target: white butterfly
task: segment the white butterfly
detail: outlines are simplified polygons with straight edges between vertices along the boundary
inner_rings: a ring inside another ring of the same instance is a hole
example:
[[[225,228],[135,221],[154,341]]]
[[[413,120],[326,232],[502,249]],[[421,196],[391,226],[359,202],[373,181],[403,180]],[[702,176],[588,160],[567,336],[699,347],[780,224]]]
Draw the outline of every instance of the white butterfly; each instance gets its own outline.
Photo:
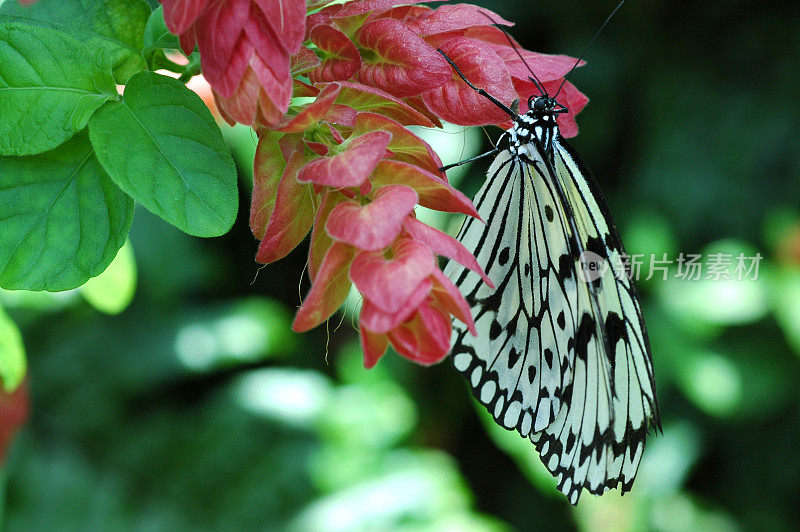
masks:
[[[631,489],[642,456],[646,434],[660,425],[650,348],[636,289],[623,262],[624,250],[604,198],[584,162],[559,134],[555,116],[568,110],[548,95],[531,98],[528,113],[519,116],[487,93],[472,86],[514,117],[514,125],[499,140],[486,182],[474,200],[482,220],[467,219],[458,238],[474,255],[496,287],[492,290],[474,273],[451,261],[444,270],[465,295],[472,308],[478,334],[474,337],[458,322],[452,353],[454,366],[467,378],[477,400],[487,408],[498,424],[531,439],[549,471],[557,478],[558,488],[575,505],[584,488],[595,495],[620,485],[623,493]]]

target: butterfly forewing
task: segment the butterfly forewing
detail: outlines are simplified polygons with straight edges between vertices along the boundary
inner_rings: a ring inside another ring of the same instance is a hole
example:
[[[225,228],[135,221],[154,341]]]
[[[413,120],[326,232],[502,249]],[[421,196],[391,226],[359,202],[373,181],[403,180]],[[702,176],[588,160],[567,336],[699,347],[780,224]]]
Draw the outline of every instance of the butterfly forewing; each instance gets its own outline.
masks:
[[[474,338],[460,325],[455,323],[457,348],[453,350],[455,367],[467,377],[478,400],[488,408],[498,423],[525,435],[545,427],[554,419],[560,405],[560,394],[563,383],[567,352],[553,341],[554,328],[546,298],[540,298],[540,289],[550,290],[557,286],[551,259],[540,254],[545,252],[535,246],[536,235],[542,232],[541,222],[530,204],[533,195],[531,180],[523,178],[524,165],[508,155],[500,155],[489,170],[489,178],[476,197],[479,213],[486,225],[475,219],[467,220],[458,238],[474,253],[495,286],[495,291],[487,287],[476,274],[451,262],[444,270],[459,286],[472,306],[478,334]],[[556,260],[560,251],[552,251]]]
[[[482,221],[469,219],[458,237],[474,254],[496,287],[493,291],[475,274],[452,262],[444,270],[468,298],[476,323],[478,336],[471,336],[463,325],[456,325],[453,353],[454,366],[466,376],[476,397],[501,425],[533,440],[546,466],[557,477],[559,489],[575,504],[583,488],[597,494],[622,483],[623,492],[629,489],[639,464],[647,431],[659,422],[649,347],[636,291],[622,260],[622,245],[599,189],[580,158],[559,136],[553,120],[544,127],[531,127],[534,118],[522,119],[513,127],[537,132],[519,147],[502,151],[491,166],[487,181],[474,200]]]

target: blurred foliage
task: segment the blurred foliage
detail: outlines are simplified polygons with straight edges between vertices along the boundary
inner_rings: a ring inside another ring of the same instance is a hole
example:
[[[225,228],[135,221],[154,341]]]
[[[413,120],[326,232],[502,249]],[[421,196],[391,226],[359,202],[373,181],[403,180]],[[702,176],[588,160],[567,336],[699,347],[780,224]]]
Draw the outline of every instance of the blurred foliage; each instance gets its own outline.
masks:
[[[4,391],[8,392],[12,392],[19,386],[23,379],[27,370],[24,346],[21,334],[17,327],[0,305],[0,382]]]
[[[352,324],[357,301],[327,326],[298,337],[288,329],[307,284],[298,280],[305,263],[304,249],[264,269],[252,261],[257,246],[246,225],[254,136],[242,127],[225,130],[241,174],[240,220],[228,236],[203,240],[188,237],[138,209],[130,240],[108,272],[76,291],[55,294],[0,292],[0,349],[2,360],[24,360],[13,330],[20,328],[28,357],[32,415],[5,459],[3,518],[7,530],[204,530],[403,531],[599,530],[796,530],[800,525],[800,249],[800,80],[796,73],[800,43],[800,10],[796,3],[627,3],[589,52],[588,64],[570,77],[593,101],[579,117],[581,134],[572,142],[595,171],[631,254],[760,253],[764,258],[755,281],[688,281],[656,275],[639,283],[653,350],[664,431],[650,438],[632,494],[584,498],[575,510],[557,493],[529,442],[495,426],[473,403],[463,381],[447,364],[424,370],[388,354],[373,371],[363,370]],[[514,0],[477,2],[518,23],[511,31],[526,47],[544,52],[578,54],[615,3],[566,1],[558,4]],[[446,163],[472,155],[489,144],[479,129],[451,128],[428,137]],[[486,165],[478,163],[450,173],[465,193],[473,194],[483,181]],[[20,381],[22,367],[4,364],[3,384]],[[430,220],[455,231],[460,221],[426,212]]]

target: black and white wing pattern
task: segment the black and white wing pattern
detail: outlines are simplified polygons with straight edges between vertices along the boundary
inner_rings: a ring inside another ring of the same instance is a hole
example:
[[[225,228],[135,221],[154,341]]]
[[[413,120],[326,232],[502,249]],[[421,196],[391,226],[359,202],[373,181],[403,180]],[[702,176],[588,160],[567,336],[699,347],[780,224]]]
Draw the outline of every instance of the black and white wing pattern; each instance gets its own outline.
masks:
[[[500,151],[490,168],[487,181],[474,199],[482,220],[467,219],[458,238],[474,255],[496,287],[491,290],[476,274],[452,262],[444,269],[470,303],[478,332],[474,338],[461,323],[457,323],[452,358],[455,367],[467,378],[475,396],[501,426],[530,438],[569,501],[576,504],[583,488],[596,495],[621,484],[623,494],[631,488],[643,451],[645,438],[651,427],[660,426],[650,348],[635,287],[622,260],[623,247],[603,197],[584,163],[559,135],[551,105],[548,111],[532,111],[518,118],[513,128],[500,139]]]

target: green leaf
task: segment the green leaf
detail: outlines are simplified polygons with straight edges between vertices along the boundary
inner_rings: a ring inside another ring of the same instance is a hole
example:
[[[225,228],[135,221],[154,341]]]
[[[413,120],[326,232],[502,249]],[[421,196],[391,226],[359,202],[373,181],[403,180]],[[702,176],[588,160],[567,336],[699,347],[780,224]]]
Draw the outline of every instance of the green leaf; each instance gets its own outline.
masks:
[[[163,17],[163,10],[161,6],[153,11],[149,18],[144,32],[143,45],[143,52],[144,56],[149,61],[151,57],[157,50],[164,49],[180,49],[180,45],[178,37],[170,32],[167,27]]]
[[[14,23],[0,24],[0,155],[30,155],[43,152],[56,147],[85,127],[92,114],[107,100],[118,97],[110,70],[104,70],[105,54],[100,51],[92,55],[83,44],[65,33],[47,28]]]
[[[9,289],[43,290],[56,291],[75,288],[105,270],[124,243],[133,219],[133,202],[116,187],[95,158],[86,134],[80,133],[56,149],[36,156],[20,157],[0,157],[0,218],[3,227],[0,233],[0,286]]]
[[[137,276],[136,265],[132,246],[128,240],[119,251],[114,259],[106,270],[98,276],[88,280],[79,290],[85,299],[97,310],[104,313],[114,315],[120,313],[128,307],[135,293]]]
[[[24,347],[21,334],[15,323],[11,320],[2,308],[0,308],[0,378],[3,388],[6,393],[12,393],[19,385],[22,381],[25,375],[27,367]]]
[[[89,127],[91,140],[101,164],[120,188],[151,211],[188,234],[205,237],[218,236],[228,231],[234,222],[238,206],[237,174],[232,157],[210,112],[201,99],[177,80],[150,72],[141,72],[131,78],[126,88],[123,102],[109,102],[93,116]]]
[[[130,76],[147,67],[142,54],[144,30],[150,15],[150,7],[142,0],[40,0],[29,6],[21,6],[14,0],[0,0],[0,22],[13,21],[59,29],[77,38],[93,51],[103,46],[111,52],[115,78],[121,84],[125,83]]]

